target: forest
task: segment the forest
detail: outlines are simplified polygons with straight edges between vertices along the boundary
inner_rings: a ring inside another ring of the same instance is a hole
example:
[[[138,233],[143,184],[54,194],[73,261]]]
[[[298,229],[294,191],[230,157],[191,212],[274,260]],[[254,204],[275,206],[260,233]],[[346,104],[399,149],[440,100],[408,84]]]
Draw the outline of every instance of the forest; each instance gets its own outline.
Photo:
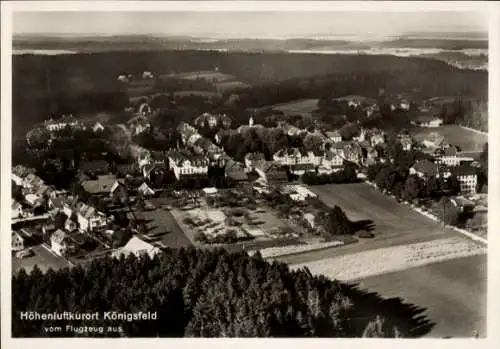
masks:
[[[104,333],[100,336],[153,337],[400,337],[415,338],[427,334],[434,325],[423,313],[426,309],[405,303],[400,298],[383,299],[354,285],[333,281],[321,276],[314,276],[306,269],[291,271],[286,264],[264,261],[259,253],[251,257],[244,253],[232,253],[217,249],[210,251],[191,248],[179,249],[168,249],[153,258],[146,256],[138,257],[131,255],[117,259],[106,258],[95,260],[84,268],[77,266],[56,271],[50,270],[44,275],[36,266],[29,275],[23,270],[12,278],[12,293],[18,295],[12,299],[12,337],[77,336],[89,336],[88,332],[80,334],[62,332],[50,334],[42,330],[43,326],[57,325],[122,327],[123,333]],[[92,321],[21,321],[19,314],[24,311],[36,311],[41,313],[62,312],[104,312],[108,311],[129,312],[156,312],[158,319],[127,322],[101,319]]]
[[[53,115],[57,116],[63,113],[72,113],[77,116],[84,113],[101,112],[118,112],[128,105],[128,98],[125,90],[117,80],[118,76],[124,74],[140,74],[144,71],[150,71],[156,75],[190,71],[211,70],[218,66],[220,72],[232,75],[239,80],[254,86],[231,92],[239,95],[239,102],[228,110],[237,114],[248,108],[254,108],[304,98],[351,94],[371,96],[377,95],[380,88],[397,92],[417,90],[432,97],[442,95],[464,95],[487,99],[487,72],[479,71],[461,70],[431,59],[384,56],[292,54],[278,53],[263,53],[192,51],[180,51],[134,52],[113,52],[48,56],[32,55],[13,55],[13,126],[14,136],[22,134],[34,124]]]

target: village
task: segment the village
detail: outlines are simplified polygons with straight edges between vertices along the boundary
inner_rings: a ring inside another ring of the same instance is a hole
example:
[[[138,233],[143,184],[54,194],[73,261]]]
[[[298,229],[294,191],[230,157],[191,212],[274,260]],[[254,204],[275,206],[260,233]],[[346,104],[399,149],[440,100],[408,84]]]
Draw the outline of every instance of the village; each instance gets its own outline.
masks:
[[[367,128],[354,123],[348,125],[353,131],[347,136],[338,130],[315,127],[300,128],[282,120],[271,126],[258,124],[250,114],[247,124],[232,129],[233,120],[230,115],[205,112],[189,122],[180,122],[174,130],[173,141],[162,150],[150,149],[134,141],[143,135],[160,134],[153,122],[156,111],[147,103],[143,101],[127,109],[132,117],[124,123],[114,124],[101,120],[83,121],[71,116],[48,120],[27,134],[27,143],[49,148],[62,139],[76,143],[79,132],[91,137],[109,140],[109,148],[126,154],[126,161],[117,165],[95,155],[79,162],[76,177],[78,183],[69,190],[46,184],[34,169],[16,164],[12,170],[13,199],[12,206],[12,245],[14,266],[29,268],[38,262],[52,268],[86,263],[103,256],[147,253],[159,253],[162,249],[189,246],[238,248],[253,253],[257,251],[269,257],[352,243],[361,239],[374,237],[372,222],[359,225],[349,220],[342,211],[342,204],[331,207],[317,197],[322,185],[348,186],[352,183],[366,182],[403,203],[423,209],[452,225],[458,225],[459,215],[467,213],[469,221],[482,221],[472,229],[486,231],[486,222],[473,216],[485,216],[487,211],[486,195],[478,193],[480,166],[475,158],[463,153],[457,145],[449,143],[435,131],[420,141],[408,133],[389,134],[377,128]],[[381,108],[374,100],[360,96],[346,96],[335,100],[349,110],[357,110],[369,118]],[[396,190],[389,184],[391,173],[381,174],[384,168],[406,157],[410,159],[402,186]],[[450,204],[457,217],[442,213],[422,197],[424,187],[433,185],[447,201],[440,206]],[[443,122],[426,104],[417,107],[423,116],[411,122],[417,127],[431,130],[440,127]],[[235,136],[251,138],[244,156],[231,154]],[[390,99],[389,110],[410,111],[410,101],[401,96]],[[269,155],[278,138],[286,139],[279,150]],[[257,145],[268,141],[265,155]],[[340,223],[344,218],[352,225]],[[142,75],[147,79],[151,73],[146,72]]]

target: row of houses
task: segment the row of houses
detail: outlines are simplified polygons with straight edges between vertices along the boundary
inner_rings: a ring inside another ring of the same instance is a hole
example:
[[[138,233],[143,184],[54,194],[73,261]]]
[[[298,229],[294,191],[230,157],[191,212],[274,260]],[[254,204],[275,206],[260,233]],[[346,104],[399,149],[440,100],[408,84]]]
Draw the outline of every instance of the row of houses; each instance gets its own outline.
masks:
[[[413,174],[425,180],[429,180],[431,178],[443,178],[445,179],[451,176],[457,177],[460,187],[460,192],[463,194],[475,194],[478,182],[477,173],[477,169],[472,166],[468,163],[463,163],[453,166],[449,166],[445,164],[426,159],[417,161],[410,169],[410,174]]]
[[[51,132],[61,131],[69,127],[74,130],[85,130],[89,129],[95,132],[100,132],[104,131],[105,127],[101,122],[97,121],[92,122],[90,121],[83,121],[74,117],[71,115],[65,115],[58,119],[51,118],[44,121],[43,125],[45,129]]]

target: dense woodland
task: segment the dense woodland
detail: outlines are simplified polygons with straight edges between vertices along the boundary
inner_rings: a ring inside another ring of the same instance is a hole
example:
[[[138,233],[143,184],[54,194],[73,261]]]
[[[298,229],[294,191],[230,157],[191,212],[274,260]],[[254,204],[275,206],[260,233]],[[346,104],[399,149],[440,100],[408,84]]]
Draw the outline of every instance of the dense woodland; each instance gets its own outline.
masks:
[[[157,311],[158,320],[127,322],[123,321],[82,323],[75,321],[72,325],[91,325],[122,326],[125,336],[134,337],[349,337],[418,337],[427,333],[434,325],[421,314],[424,310],[396,299],[381,300],[377,295],[359,290],[353,285],[348,285],[312,275],[306,270],[292,271],[285,264],[265,262],[259,255],[250,258],[245,253],[233,254],[220,250],[206,251],[191,248],[165,251],[161,256],[137,258],[133,255],[121,260],[103,259],[94,261],[87,268],[77,267],[42,274],[37,267],[28,275],[23,271],[13,277],[12,292],[17,295],[13,300],[13,337],[42,337],[50,335],[42,330],[42,326],[56,325],[58,321],[20,321],[18,312],[27,310],[47,313],[58,311],[82,312],[109,311]],[[78,334],[62,332],[57,336],[74,336]],[[118,333],[104,333],[105,336],[118,336]],[[65,326],[69,321],[63,321],[58,324]]]
[[[157,74],[205,70],[211,70],[216,66],[224,73],[233,75],[240,81],[252,84],[252,88],[233,91],[239,95],[238,101],[227,110],[237,115],[243,113],[246,108],[254,108],[303,98],[335,95],[356,94],[376,96],[382,87],[388,92],[419,91],[427,97],[446,95],[457,95],[474,96],[485,100],[487,96],[487,72],[455,69],[445,63],[429,59],[396,57],[392,56],[330,55],[267,53],[232,53],[189,51],[165,51],[161,52],[116,52],[46,56],[36,55],[13,56],[13,124],[14,136],[22,134],[34,124],[52,115],[71,113],[77,115],[94,112],[118,112],[128,105],[128,95],[116,76],[123,74],[140,74],[147,70]],[[174,113],[182,117],[182,112],[175,109]]]

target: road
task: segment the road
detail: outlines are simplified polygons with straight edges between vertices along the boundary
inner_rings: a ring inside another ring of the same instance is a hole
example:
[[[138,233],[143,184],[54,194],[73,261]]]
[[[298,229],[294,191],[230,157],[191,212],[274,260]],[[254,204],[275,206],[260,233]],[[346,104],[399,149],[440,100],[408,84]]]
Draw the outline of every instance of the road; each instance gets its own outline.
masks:
[[[45,214],[43,215],[36,216],[30,217],[20,218],[12,219],[11,223],[13,224],[22,222],[26,222],[31,221],[48,219],[50,216],[49,214]]]

